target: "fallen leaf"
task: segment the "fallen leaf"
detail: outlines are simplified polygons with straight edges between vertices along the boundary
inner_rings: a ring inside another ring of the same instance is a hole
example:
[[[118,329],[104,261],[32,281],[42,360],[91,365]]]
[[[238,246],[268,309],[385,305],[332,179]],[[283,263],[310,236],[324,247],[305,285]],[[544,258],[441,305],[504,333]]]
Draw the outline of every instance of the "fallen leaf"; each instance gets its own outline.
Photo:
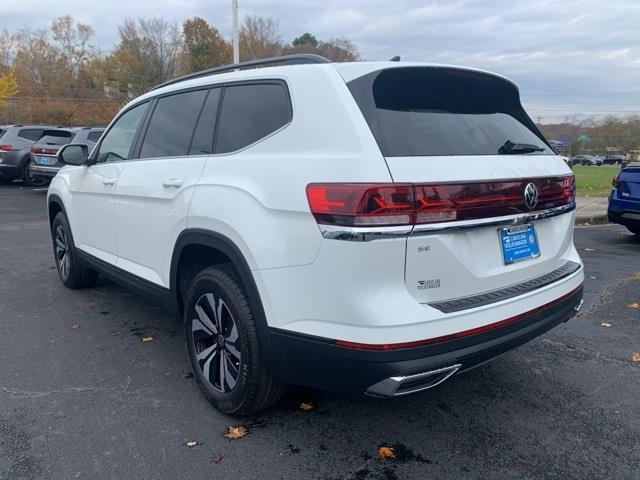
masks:
[[[80,325],[76,323],[72,324],[70,328],[73,329],[79,329],[80,327]]]
[[[237,426],[229,426],[225,435],[226,438],[233,439],[238,439],[242,438],[247,435],[247,431],[245,427],[241,425]]]
[[[385,445],[382,445],[378,447],[377,456],[379,459],[392,459],[396,458],[396,451],[393,447]]]
[[[215,454],[212,460],[214,464],[218,464],[224,457],[224,454]]]
[[[628,305],[628,308],[634,309],[638,309],[640,308],[640,304],[636,303],[638,302],[633,302]]]
[[[143,336],[142,338],[142,342],[149,342],[155,340],[155,337],[151,336]]]
[[[596,279],[597,277],[595,275],[591,275],[590,278],[591,279]]]
[[[631,355],[631,360],[634,362],[640,362],[640,352],[633,352]]]
[[[314,409],[314,406],[312,402],[301,402],[299,406],[299,409],[303,411],[309,411]]]
[[[608,328],[614,326],[610,323],[606,322],[602,322],[601,325],[602,326]]]
[[[186,445],[188,448],[192,448],[196,446],[197,445],[197,441],[188,441],[187,440]]]
[[[585,248],[584,250],[588,252],[591,252],[596,250],[592,248],[591,248]]]

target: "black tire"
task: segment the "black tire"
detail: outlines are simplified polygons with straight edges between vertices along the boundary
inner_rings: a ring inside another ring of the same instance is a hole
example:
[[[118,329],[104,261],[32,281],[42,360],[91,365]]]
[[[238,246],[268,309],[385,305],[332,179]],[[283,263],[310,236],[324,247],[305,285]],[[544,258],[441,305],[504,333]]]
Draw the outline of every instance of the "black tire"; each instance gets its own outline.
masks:
[[[186,347],[193,371],[199,385],[208,400],[221,412],[233,416],[243,416],[253,414],[276,403],[286,391],[286,385],[273,377],[264,360],[260,345],[254,316],[240,277],[231,265],[225,264],[207,268],[198,273],[191,283],[186,298],[184,316]]]
[[[636,235],[640,236],[640,225],[636,226],[627,226],[627,229],[632,233]]]
[[[49,184],[50,182],[48,179],[39,177],[32,177],[30,171],[31,160],[27,160],[24,167],[23,176],[22,180],[24,185],[32,187],[43,187]]]
[[[98,277],[98,273],[94,270],[87,268],[81,263],[77,255],[70,227],[66,216],[63,212],[59,212],[54,219],[51,230],[54,254],[57,272],[62,283],[67,287],[72,289],[76,289],[94,286]]]
[[[0,177],[0,185],[6,185],[10,183],[11,183],[11,181],[3,177]]]

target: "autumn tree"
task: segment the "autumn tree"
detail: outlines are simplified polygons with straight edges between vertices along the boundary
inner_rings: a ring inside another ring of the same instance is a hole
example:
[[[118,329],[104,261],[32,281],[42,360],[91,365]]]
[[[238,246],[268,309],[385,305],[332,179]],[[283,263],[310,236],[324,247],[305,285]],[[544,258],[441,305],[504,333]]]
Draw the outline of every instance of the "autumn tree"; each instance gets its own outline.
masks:
[[[13,60],[15,47],[16,35],[5,28],[5,29],[0,30],[0,69],[7,68],[10,66]]]
[[[51,28],[58,52],[61,65],[66,72],[66,81],[69,94],[73,97],[78,96],[78,92],[80,85],[82,75],[85,71],[87,66],[92,59],[95,51],[93,45],[90,44],[90,40],[94,35],[94,31],[91,26],[75,21],[71,16],[67,15],[58,18],[53,21]]]
[[[297,53],[311,53],[323,56],[334,62],[346,62],[357,61],[361,58],[355,45],[349,40],[343,37],[324,41],[320,41],[313,35],[307,32],[296,38],[292,42],[291,46],[285,47],[284,52],[288,54]]]
[[[292,47],[299,47],[308,45],[313,48],[317,47],[319,42],[315,36],[307,32],[296,38],[292,41]]]
[[[6,104],[8,99],[15,96],[18,92],[17,84],[15,76],[15,73],[13,69],[9,69],[4,75],[0,74],[0,108],[3,108]]]
[[[176,24],[165,21],[161,16],[148,19],[128,20],[119,28],[120,40],[115,50],[108,60],[109,77],[113,80],[118,82],[129,91],[129,95],[138,95],[152,87],[176,76],[180,73],[182,66],[183,43],[181,33]]]
[[[277,22],[270,18],[265,18],[257,16],[246,16],[240,29],[239,35],[240,51],[241,60],[250,60],[271,57],[282,54],[283,48]]]
[[[27,95],[43,96],[46,94],[55,96],[59,94],[62,81],[62,66],[56,50],[49,40],[49,32],[45,29],[34,30],[30,29],[22,29],[17,36],[17,43],[14,64],[19,89]]]
[[[207,21],[199,17],[195,17],[187,20],[183,23],[184,51],[185,49],[185,68],[187,72],[194,72],[221,65],[231,63],[232,59],[232,46],[222,37],[217,29],[209,25]]]

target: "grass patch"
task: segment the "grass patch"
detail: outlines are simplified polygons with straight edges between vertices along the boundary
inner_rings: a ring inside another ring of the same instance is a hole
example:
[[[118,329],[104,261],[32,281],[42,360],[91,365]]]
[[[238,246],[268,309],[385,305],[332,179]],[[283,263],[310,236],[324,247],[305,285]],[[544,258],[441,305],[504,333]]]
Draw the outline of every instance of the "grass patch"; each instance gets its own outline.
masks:
[[[620,165],[588,166],[576,165],[572,167],[576,178],[576,187],[578,196],[607,197],[611,189],[612,180],[620,170]]]

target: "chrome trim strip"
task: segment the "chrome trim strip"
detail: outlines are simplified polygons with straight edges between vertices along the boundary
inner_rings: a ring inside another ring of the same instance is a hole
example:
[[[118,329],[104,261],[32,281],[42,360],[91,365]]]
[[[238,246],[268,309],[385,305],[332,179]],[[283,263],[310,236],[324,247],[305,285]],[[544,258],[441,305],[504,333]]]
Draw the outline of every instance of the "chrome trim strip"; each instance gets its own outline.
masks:
[[[319,224],[320,230],[324,238],[335,240],[360,241],[368,241],[387,238],[405,237],[412,232],[413,225],[399,226],[367,227],[353,227],[339,226]]]
[[[370,396],[379,397],[390,397],[406,395],[428,389],[439,385],[448,379],[454,374],[460,370],[463,364],[455,364],[450,366],[422,373],[404,376],[393,376],[385,379],[369,387],[365,393]],[[402,391],[398,391],[404,383],[418,381],[423,379],[427,382],[430,378],[434,378],[432,382],[419,384],[416,388],[412,388]]]
[[[529,213],[474,220],[467,220],[420,225],[392,226],[353,227],[319,224],[320,230],[324,238],[335,240],[358,241],[370,241],[380,239],[433,234],[435,233],[490,226],[512,226],[561,215],[575,210],[576,204],[574,202],[563,206]]]
[[[512,226],[561,215],[575,210],[576,206],[575,202],[559,207],[523,214],[517,214],[506,216],[483,219],[453,222],[448,222],[420,225],[416,225],[411,235],[424,235],[436,232],[491,226]]]
[[[425,304],[447,314],[471,309],[481,307],[527,294],[548,286],[560,281],[578,272],[581,268],[581,264],[571,261],[566,261],[563,265],[548,273],[519,283],[473,295],[446,300],[427,303]]]

